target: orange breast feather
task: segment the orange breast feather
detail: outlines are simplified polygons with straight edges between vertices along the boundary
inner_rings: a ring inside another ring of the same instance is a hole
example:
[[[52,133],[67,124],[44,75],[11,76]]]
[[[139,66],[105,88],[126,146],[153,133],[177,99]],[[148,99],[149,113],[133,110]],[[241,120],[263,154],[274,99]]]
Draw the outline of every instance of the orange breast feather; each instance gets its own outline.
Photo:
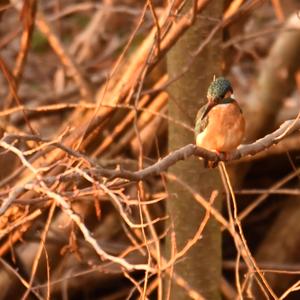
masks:
[[[223,104],[217,105],[210,111],[208,115],[209,119],[207,127],[202,132],[197,135],[196,142],[198,146],[203,147],[210,150],[215,150],[219,152],[229,152],[237,148],[240,144],[244,136],[245,130],[245,121],[241,111],[237,103],[231,103],[229,104]]]

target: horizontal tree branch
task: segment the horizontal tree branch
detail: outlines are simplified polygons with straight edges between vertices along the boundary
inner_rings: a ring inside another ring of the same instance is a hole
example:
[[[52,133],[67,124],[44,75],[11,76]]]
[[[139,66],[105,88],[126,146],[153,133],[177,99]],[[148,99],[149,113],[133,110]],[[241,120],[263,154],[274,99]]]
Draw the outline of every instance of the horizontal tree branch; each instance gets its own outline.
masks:
[[[152,165],[141,170],[137,171],[131,171],[120,168],[114,170],[101,167],[95,160],[90,158],[86,155],[72,149],[62,144],[61,142],[48,140],[43,138],[31,135],[24,135],[9,134],[4,136],[3,139],[12,141],[16,139],[25,141],[32,140],[40,142],[48,143],[48,146],[53,146],[61,149],[69,155],[77,158],[81,158],[89,162],[95,175],[106,177],[111,179],[116,178],[120,178],[127,179],[131,181],[137,181],[142,180],[149,176],[158,175],[167,170],[171,166],[181,160],[185,160],[193,155],[208,160],[217,162],[222,161],[226,162],[240,159],[241,157],[252,156],[265,150],[278,143],[288,135],[300,129],[300,119],[295,119],[293,120],[285,121],[278,129],[262,138],[250,144],[242,145],[236,150],[225,155],[222,153],[220,154],[198,147],[194,144],[189,144],[170,153],[166,156]]]
[[[180,160],[184,160],[193,155],[199,157],[209,160],[218,162],[219,161],[230,161],[237,160],[243,157],[252,156],[273,146],[280,142],[284,137],[300,129],[300,120],[297,119],[293,120],[289,120],[284,122],[278,129],[262,138],[257,140],[253,143],[240,146],[238,149],[226,155],[222,153],[220,154],[198,147],[194,144],[189,144],[169,154],[165,157],[152,165],[142,170],[134,172],[120,169],[121,170],[110,170],[97,168],[98,175],[106,176],[114,178],[123,178],[134,181],[142,180],[151,175],[158,175]]]

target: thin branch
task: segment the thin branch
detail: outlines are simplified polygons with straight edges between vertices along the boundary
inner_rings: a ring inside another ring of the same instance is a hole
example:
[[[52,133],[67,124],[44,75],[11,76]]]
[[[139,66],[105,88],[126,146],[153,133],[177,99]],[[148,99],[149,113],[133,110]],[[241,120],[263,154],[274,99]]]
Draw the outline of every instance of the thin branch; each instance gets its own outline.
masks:
[[[160,52],[160,48],[161,34],[161,29],[159,24],[159,20],[155,10],[154,6],[152,2],[152,0],[147,0],[148,5],[151,12],[152,17],[157,30],[155,38],[156,40],[156,51],[157,51],[156,55],[158,56]]]
[[[0,55],[0,68],[3,73],[4,76],[7,81],[9,88],[10,95],[14,98],[18,106],[22,106],[22,102],[20,98],[17,93],[17,85],[14,77],[11,73],[9,69],[6,65],[4,61]],[[37,133],[32,126],[25,111],[22,109],[23,116],[28,128],[32,134],[37,134]]]
[[[90,101],[94,98],[94,94],[92,86],[89,80],[84,75],[70,54],[67,52],[62,43],[58,38],[53,29],[51,25],[40,10],[37,14],[36,23],[39,30],[46,36],[48,40],[50,45],[70,74],[79,88],[81,96],[86,100]]]
[[[34,280],[38,267],[42,253],[44,249],[44,247],[48,233],[54,213],[56,207],[56,203],[54,200],[49,211],[47,221],[46,221],[44,229],[41,235],[41,240],[35,257],[33,263],[30,278],[29,284],[21,300],[25,300],[29,296]]]
[[[22,35],[20,39],[20,48],[16,59],[15,66],[12,73],[15,81],[15,91],[10,90],[9,94],[5,101],[5,107],[8,108],[11,106],[13,98],[15,98],[14,93],[15,92],[17,93],[19,85],[24,69],[26,63],[32,36],[34,29],[35,18],[36,10],[37,5],[36,0],[29,1],[24,1],[22,9],[20,13],[20,17],[22,21],[23,25],[23,31]]]
[[[40,194],[45,195],[54,200],[60,207],[68,216],[78,227],[83,235],[85,240],[94,250],[102,260],[107,260],[117,264],[123,267],[129,271],[134,270],[141,270],[153,273],[157,272],[155,269],[147,264],[132,264],[125,259],[121,257],[111,255],[102,249],[97,240],[94,238],[89,230],[83,222],[80,216],[72,210],[70,203],[68,202],[66,198],[50,190],[46,184],[43,180],[38,170],[26,159],[21,150],[18,149],[12,145],[8,144],[2,140],[0,142],[0,146],[16,154],[24,166],[26,166],[37,178],[38,182],[34,184],[26,184],[26,189],[34,191]],[[4,200],[1,207],[2,209],[6,202],[6,200]]]

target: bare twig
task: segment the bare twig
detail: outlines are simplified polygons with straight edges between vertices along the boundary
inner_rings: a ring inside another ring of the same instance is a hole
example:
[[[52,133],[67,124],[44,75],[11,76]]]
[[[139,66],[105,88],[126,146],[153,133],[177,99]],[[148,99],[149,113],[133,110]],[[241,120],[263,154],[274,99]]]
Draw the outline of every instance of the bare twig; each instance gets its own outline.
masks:
[[[49,43],[60,59],[65,66],[70,72],[70,76],[72,76],[74,80],[79,87],[80,91],[82,97],[89,101],[93,100],[94,94],[91,85],[88,79],[84,75],[71,56],[65,49],[62,43],[55,34],[53,29],[51,25],[40,10],[37,15],[36,23],[39,29],[48,39]]]
[[[23,73],[24,68],[28,54],[32,35],[34,27],[35,21],[36,8],[37,4],[36,5],[36,0],[29,1],[24,1],[22,10],[20,14],[23,22],[23,32],[20,41],[20,47],[13,72],[15,83],[15,88],[17,93],[20,79]],[[12,103],[12,99],[14,98],[14,91],[11,90],[5,102],[6,109],[10,107]]]

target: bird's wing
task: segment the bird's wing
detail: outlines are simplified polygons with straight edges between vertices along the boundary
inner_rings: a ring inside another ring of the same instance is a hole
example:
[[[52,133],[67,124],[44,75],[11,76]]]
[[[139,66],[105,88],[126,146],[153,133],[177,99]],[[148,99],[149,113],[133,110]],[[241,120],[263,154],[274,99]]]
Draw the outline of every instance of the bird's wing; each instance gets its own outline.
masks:
[[[216,105],[218,105],[215,103],[209,102],[207,103],[201,107],[197,114],[195,124],[195,130],[194,128],[195,136],[196,136],[203,131],[208,126],[209,120],[209,113],[212,108]],[[219,104],[232,104],[232,103],[238,106],[240,110],[241,114],[242,112],[242,111],[236,100],[235,100],[231,98],[225,98],[220,101]]]
[[[196,136],[203,131],[207,127],[209,120],[208,112],[207,111],[209,107],[208,103],[204,105],[199,109],[199,110],[196,117],[195,123],[195,127],[194,132],[195,130],[195,136]]]

